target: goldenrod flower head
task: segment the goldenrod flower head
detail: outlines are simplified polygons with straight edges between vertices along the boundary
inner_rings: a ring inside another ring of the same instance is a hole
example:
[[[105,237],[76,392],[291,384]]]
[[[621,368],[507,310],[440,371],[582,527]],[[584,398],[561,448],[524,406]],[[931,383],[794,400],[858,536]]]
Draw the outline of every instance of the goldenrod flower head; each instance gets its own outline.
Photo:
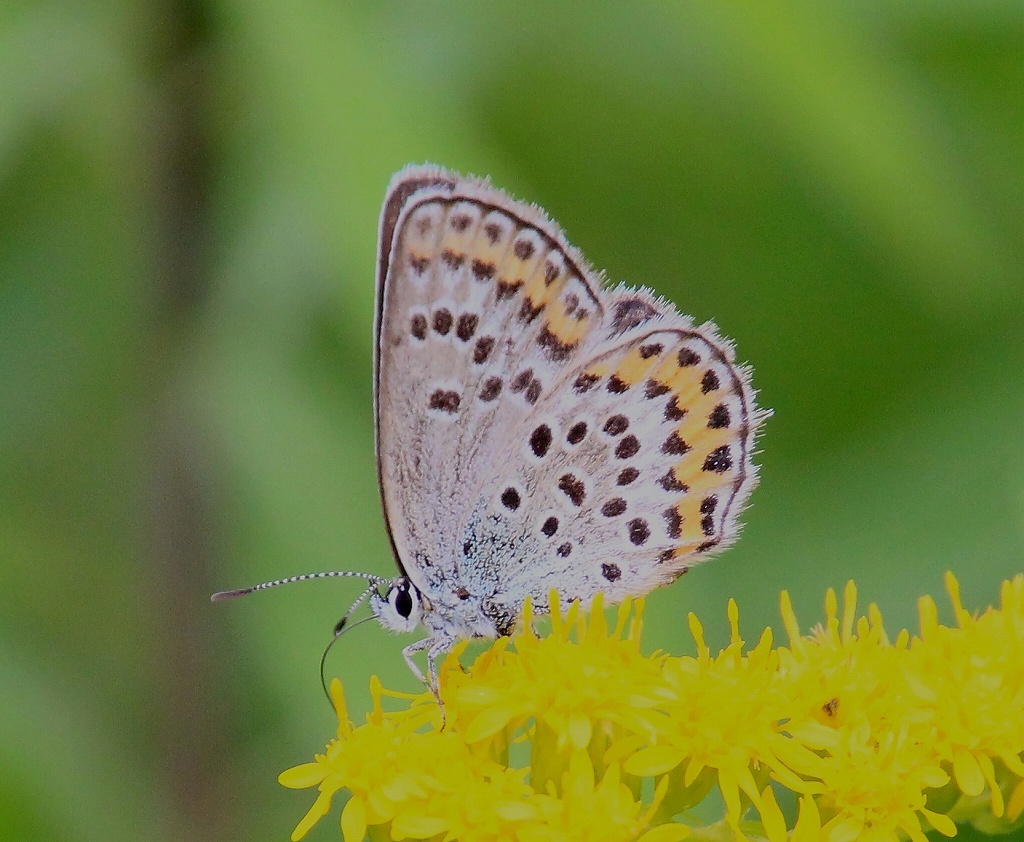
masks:
[[[802,635],[787,594],[780,604],[789,645],[776,647],[768,629],[751,649],[740,636],[738,607],[730,601],[731,642],[714,655],[695,616],[688,621],[698,649],[695,657],[641,654],[643,600],[624,603],[609,628],[598,596],[587,615],[575,604],[563,613],[556,593],[550,597],[552,632],[543,638],[534,633],[529,603],[516,636],[498,640],[463,670],[458,646],[440,669],[443,712],[430,692],[413,696],[385,691],[372,681],[373,710],[359,727],[349,723],[340,682],[330,688],[339,719],[338,735],[314,761],[281,774],[286,787],[318,786],[320,794],[291,837],[299,840],[328,810],[336,792],[349,794],[340,820],[345,842],[373,839],[520,840],[590,839],[671,842],[697,832],[707,838],[787,840],[923,840],[928,829],[955,836],[957,822],[969,821],[992,832],[1024,823],[1024,575],[1003,584],[1001,607],[972,617],[962,606],[955,578],[946,578],[957,625],[941,626],[933,600],[920,600],[920,633],[888,637],[876,606],[858,616],[855,586],[847,585],[841,609],[835,592],[826,594],[824,624]],[[725,808],[720,820],[707,827],[692,810],[716,789]],[[797,795],[798,816],[785,816],[776,797],[785,788]],[[403,702],[402,710],[384,712],[383,697]]]

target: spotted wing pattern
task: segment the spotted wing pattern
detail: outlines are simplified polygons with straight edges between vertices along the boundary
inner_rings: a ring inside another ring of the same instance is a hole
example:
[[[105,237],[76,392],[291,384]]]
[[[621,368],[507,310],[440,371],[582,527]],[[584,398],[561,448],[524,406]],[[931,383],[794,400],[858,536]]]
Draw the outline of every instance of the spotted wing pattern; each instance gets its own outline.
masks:
[[[613,598],[648,592],[729,543],[737,535],[737,518],[757,478],[750,454],[763,413],[756,409],[748,371],[735,363],[731,346],[709,325],[697,326],[648,292],[624,287],[609,291],[543,211],[515,201],[486,183],[432,167],[411,167],[395,176],[382,212],[375,375],[378,457],[384,506],[397,560],[424,595],[442,606],[450,596],[481,595],[515,613],[528,594],[543,606],[549,587],[586,601],[601,590]]]
[[[506,443],[546,394],[550,395],[569,368],[582,362],[585,348],[604,316],[598,293],[576,253],[538,210],[522,205],[510,211],[504,197],[482,182],[462,181],[440,170],[417,168],[396,177],[382,215],[376,387],[378,455],[384,505],[397,557],[416,585],[426,593],[467,573],[462,528],[480,498],[490,494]],[[561,316],[559,335],[549,329],[551,313]]]
[[[607,309],[642,307],[650,316],[620,337],[611,329],[586,362],[574,369],[558,398],[539,406],[514,435],[500,464],[508,466],[496,482],[520,483],[533,490],[531,520],[512,532],[525,535],[520,550],[528,557],[545,559],[543,576],[512,565],[498,565],[505,574],[500,589],[514,606],[527,595],[542,601],[553,585],[569,599],[578,596],[585,601],[600,590],[614,600],[646,592],[673,579],[733,541],[738,529],[737,519],[756,477],[750,459],[757,416],[743,370],[735,366],[730,349],[706,326],[698,330],[642,293],[624,289]],[[479,519],[489,544],[508,529],[516,514],[496,507]]]

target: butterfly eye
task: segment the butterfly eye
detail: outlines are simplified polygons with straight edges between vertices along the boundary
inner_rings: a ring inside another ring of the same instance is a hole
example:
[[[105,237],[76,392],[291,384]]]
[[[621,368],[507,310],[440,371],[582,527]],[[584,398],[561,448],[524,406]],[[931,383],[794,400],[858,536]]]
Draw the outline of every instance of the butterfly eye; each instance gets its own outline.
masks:
[[[369,599],[371,610],[384,627],[392,631],[407,632],[414,630],[423,617],[423,604],[421,594],[411,582],[404,577],[399,577],[387,583],[386,592],[372,594]]]
[[[391,603],[396,612],[403,618],[409,618],[413,611],[414,603],[408,586],[401,585],[393,589],[391,596]]]

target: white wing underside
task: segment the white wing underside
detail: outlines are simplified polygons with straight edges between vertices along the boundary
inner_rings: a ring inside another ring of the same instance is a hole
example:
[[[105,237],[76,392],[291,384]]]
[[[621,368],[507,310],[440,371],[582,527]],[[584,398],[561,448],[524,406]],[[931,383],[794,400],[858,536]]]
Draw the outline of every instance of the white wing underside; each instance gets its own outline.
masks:
[[[488,184],[431,167],[411,167],[394,177],[382,215],[375,386],[379,467],[386,515],[398,561],[415,585],[439,609],[479,598],[517,611],[528,594],[543,609],[549,588],[587,603],[600,590],[612,601],[645,593],[675,577],[736,538],[737,518],[757,478],[750,454],[760,419],[747,371],[734,363],[732,348],[709,323],[698,327],[648,291],[621,287],[609,291],[541,209],[517,202]]]

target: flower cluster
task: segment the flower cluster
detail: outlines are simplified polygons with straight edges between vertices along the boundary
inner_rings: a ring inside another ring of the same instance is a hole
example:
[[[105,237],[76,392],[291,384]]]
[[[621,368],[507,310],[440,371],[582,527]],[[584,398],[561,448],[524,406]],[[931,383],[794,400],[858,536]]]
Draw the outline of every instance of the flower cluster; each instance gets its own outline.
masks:
[[[328,810],[335,793],[349,794],[340,819],[345,842],[370,839],[503,840],[634,840],[668,842],[699,833],[700,838],[787,840],[924,840],[927,829],[953,837],[957,823],[970,822],[991,833],[1024,825],[1024,575],[1003,583],[1000,607],[972,616],[961,604],[957,581],[946,578],[957,624],[942,626],[931,598],[919,600],[920,632],[889,637],[875,605],[858,617],[853,583],[845,589],[842,611],[834,591],[826,596],[826,623],[803,636],[786,593],[780,604],[789,645],[775,647],[770,629],[750,648],[739,635],[738,608],[730,601],[731,642],[714,656],[694,615],[688,622],[698,650],[694,657],[640,654],[643,600],[621,605],[610,628],[598,596],[588,616],[575,604],[562,614],[556,593],[550,596],[552,633],[542,638],[533,631],[529,604],[517,635],[497,641],[465,670],[458,661],[462,646],[441,667],[442,711],[431,693],[412,696],[385,691],[376,680],[371,683],[373,709],[362,726],[349,723],[340,682],[330,687],[340,723],[337,736],[314,761],[283,772],[279,781],[290,788],[319,786],[319,796],[291,837],[298,841]],[[704,802],[716,793],[722,816],[708,824]],[[402,710],[385,712],[384,697],[402,701]]]

